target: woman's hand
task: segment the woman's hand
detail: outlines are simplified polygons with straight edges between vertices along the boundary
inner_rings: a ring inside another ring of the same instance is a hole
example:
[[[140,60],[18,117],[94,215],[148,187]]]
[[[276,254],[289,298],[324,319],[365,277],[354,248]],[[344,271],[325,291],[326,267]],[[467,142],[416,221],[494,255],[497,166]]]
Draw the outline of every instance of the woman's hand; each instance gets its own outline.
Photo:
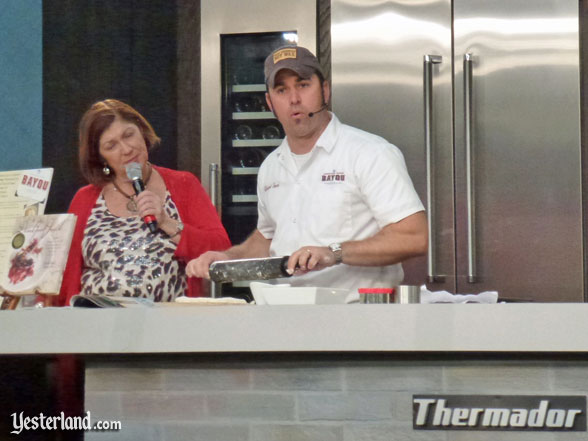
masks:
[[[162,225],[168,218],[164,209],[164,201],[155,193],[147,189],[138,194],[135,199],[138,209],[139,215],[143,218],[148,215],[152,215],[156,217],[158,225]]]

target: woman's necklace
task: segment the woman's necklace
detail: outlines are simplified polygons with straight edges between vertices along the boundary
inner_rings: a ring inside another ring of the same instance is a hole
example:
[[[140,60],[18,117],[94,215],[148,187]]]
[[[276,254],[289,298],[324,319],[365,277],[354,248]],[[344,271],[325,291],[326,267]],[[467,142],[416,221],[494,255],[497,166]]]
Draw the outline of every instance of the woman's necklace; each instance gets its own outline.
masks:
[[[136,213],[138,211],[138,207],[135,200],[136,195],[130,195],[125,193],[117,184],[114,179],[112,182],[116,190],[125,197],[129,199],[126,205],[128,211],[132,213]],[[150,164],[148,162],[148,167],[147,176],[144,182],[144,184],[146,187],[150,179],[152,173],[152,169]]]

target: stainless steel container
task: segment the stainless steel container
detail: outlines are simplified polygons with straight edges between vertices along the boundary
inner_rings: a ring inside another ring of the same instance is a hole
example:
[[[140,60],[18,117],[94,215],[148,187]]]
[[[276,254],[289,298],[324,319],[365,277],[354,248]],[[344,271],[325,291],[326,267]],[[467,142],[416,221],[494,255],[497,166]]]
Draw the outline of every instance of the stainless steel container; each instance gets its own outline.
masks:
[[[420,303],[420,286],[414,285],[401,285],[395,288],[394,303],[403,304]]]
[[[393,295],[394,290],[389,288],[359,288],[360,299],[360,303],[391,303],[391,298]]]

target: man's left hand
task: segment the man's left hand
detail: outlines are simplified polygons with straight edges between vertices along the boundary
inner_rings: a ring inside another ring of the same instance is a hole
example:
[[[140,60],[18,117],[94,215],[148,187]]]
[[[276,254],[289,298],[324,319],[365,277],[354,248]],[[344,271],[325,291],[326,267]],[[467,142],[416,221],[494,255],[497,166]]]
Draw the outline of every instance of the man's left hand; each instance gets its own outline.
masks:
[[[310,271],[318,271],[331,266],[335,265],[335,257],[333,252],[327,247],[305,246],[293,253],[289,258],[287,267],[290,274],[299,275],[304,274]]]

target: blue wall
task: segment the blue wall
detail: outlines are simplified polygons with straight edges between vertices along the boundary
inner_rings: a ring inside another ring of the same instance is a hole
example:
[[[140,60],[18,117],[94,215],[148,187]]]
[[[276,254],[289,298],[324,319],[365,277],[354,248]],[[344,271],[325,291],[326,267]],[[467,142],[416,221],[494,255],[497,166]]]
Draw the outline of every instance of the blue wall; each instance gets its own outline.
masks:
[[[0,171],[18,169],[37,168],[42,166],[42,75],[43,71],[42,58],[42,0],[2,0],[0,10]]]

